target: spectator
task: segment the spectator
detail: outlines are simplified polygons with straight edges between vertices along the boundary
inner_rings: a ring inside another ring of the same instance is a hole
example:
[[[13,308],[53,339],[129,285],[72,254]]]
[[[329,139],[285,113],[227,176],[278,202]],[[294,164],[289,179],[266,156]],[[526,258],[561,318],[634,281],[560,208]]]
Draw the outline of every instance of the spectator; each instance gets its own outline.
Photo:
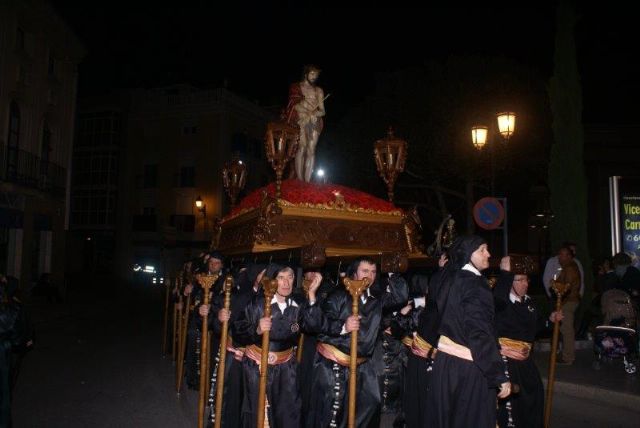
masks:
[[[548,296],[551,297],[551,281],[554,277],[554,275],[559,274],[561,266],[557,255],[548,260],[546,264],[543,276],[543,285]],[[562,247],[567,248],[571,251],[573,260],[577,266],[579,271],[581,280],[579,294],[581,298],[584,293],[584,271],[581,263],[576,257],[576,243],[567,241],[562,244]]]

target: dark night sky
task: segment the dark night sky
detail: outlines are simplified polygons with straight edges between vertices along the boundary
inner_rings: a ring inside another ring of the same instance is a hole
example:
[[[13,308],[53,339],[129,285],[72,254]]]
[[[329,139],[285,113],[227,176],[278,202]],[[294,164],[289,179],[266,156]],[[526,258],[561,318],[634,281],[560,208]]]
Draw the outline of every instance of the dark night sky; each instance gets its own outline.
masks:
[[[236,1],[234,8],[220,7],[217,2],[185,0],[168,5],[144,1],[76,2],[56,0],[52,3],[85,44],[88,54],[80,68],[81,95],[116,87],[147,87],[182,82],[205,86],[220,86],[226,79],[231,90],[267,105],[284,104],[289,83],[299,78],[302,65],[311,62],[323,68],[320,85],[334,97],[333,103],[344,106],[355,103],[372,90],[376,72],[393,70],[459,54],[481,54],[505,56],[531,66],[548,77],[552,70],[554,33],[554,3],[532,7],[505,6],[501,7],[393,8],[329,8],[310,1],[291,2],[292,6],[267,6],[267,2]],[[584,92],[585,122],[637,123],[636,99],[640,92],[636,76],[640,75],[640,67],[633,53],[639,38],[630,13],[618,8],[601,6],[580,10],[582,17],[577,33],[579,60]]]

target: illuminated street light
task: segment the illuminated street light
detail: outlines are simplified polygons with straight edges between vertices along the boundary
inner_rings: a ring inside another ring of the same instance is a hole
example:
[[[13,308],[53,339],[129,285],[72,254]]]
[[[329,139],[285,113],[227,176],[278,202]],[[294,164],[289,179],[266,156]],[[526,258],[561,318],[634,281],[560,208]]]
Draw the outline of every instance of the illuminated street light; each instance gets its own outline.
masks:
[[[503,112],[496,115],[497,118],[498,132],[502,137],[506,143],[514,133],[515,129],[516,114],[513,112]],[[486,144],[489,137],[488,127],[479,125],[477,125],[472,127],[471,131],[472,137],[472,142],[475,148],[481,151]],[[491,160],[491,195],[494,196],[495,190],[495,171],[494,159],[495,143],[492,143],[490,148]]]

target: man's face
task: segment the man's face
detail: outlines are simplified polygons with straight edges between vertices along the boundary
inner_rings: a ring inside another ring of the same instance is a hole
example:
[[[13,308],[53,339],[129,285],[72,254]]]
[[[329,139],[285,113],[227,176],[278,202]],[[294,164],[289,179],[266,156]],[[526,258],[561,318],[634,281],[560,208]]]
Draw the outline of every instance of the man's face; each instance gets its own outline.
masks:
[[[218,259],[211,257],[210,257],[207,262],[208,272],[214,274],[219,273],[222,268],[222,261]]]
[[[489,259],[491,255],[488,250],[488,244],[482,244],[477,250],[472,253],[471,258],[472,263],[477,269],[481,271],[489,267]]]
[[[569,249],[565,248],[563,248],[559,250],[558,255],[558,260],[561,265],[565,265],[570,262],[573,258],[573,257]]]
[[[527,275],[522,275],[518,274],[514,276],[512,287],[515,294],[519,297],[521,297],[527,294],[529,284]]]
[[[277,274],[276,279],[278,283],[277,292],[280,296],[284,297],[288,297],[291,293],[293,289],[294,275],[293,271],[290,269],[286,269],[281,271]]]
[[[365,278],[368,278],[371,285],[375,281],[376,277],[377,271],[376,265],[365,261],[361,261],[359,265],[356,272],[355,279],[357,280],[361,280]]]
[[[308,72],[307,75],[306,79],[308,83],[313,84],[317,81],[318,77],[318,73],[316,70],[312,70]]]

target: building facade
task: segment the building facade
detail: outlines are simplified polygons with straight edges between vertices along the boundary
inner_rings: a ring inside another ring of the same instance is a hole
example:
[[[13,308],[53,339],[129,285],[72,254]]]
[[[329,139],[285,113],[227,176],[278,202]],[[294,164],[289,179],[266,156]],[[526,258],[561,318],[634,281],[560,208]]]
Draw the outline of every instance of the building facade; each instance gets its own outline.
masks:
[[[186,259],[209,247],[215,219],[227,214],[230,205],[222,184],[223,164],[238,155],[247,165],[248,173],[247,189],[252,189],[273,180],[264,157],[263,138],[270,112],[224,88],[202,89],[183,84],[168,87],[134,90],[114,96],[80,100],[77,141],[74,151],[74,167],[71,212],[71,229],[75,247],[84,253],[83,266],[76,265],[73,270],[99,269],[110,270],[120,278],[132,279],[134,265],[154,267],[158,271],[173,271]],[[203,210],[197,209],[195,202],[199,197],[203,203]]]
[[[64,279],[65,255],[65,230],[67,222],[68,186],[76,103],[77,67],[85,53],[81,43],[45,0],[5,0],[0,3],[0,272],[19,278],[23,286],[38,279],[41,274],[51,274],[54,284],[60,285]]]

